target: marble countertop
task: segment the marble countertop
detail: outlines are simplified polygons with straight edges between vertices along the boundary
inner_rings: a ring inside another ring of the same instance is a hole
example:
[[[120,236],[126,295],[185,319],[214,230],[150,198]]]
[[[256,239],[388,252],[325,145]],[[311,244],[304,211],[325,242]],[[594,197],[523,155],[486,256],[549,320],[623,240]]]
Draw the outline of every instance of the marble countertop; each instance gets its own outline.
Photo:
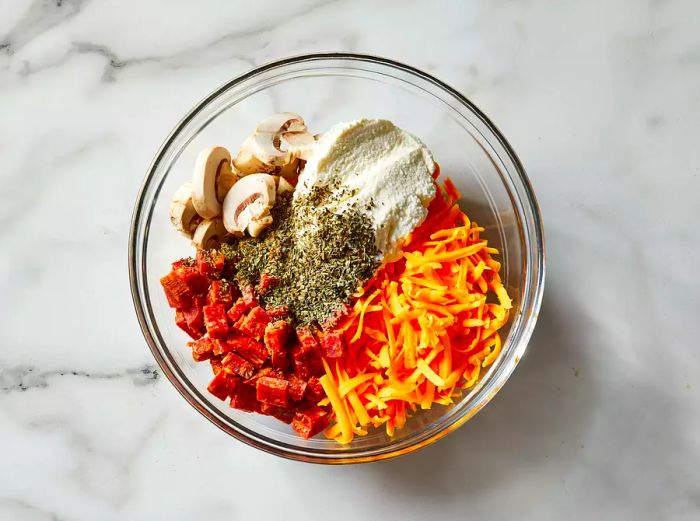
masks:
[[[0,0],[0,238],[0,520],[317,519],[331,514],[333,519],[699,519],[700,507],[700,351],[697,346],[700,284],[692,272],[700,261],[700,228],[695,222],[700,205],[700,47],[698,2],[666,0],[605,2],[483,1],[462,3],[318,1],[291,2],[34,0]],[[145,170],[164,137],[191,105],[224,81],[255,66],[286,55],[331,49],[387,56],[431,72],[467,95],[496,122],[523,160],[541,203],[548,244],[547,288],[540,318],[527,355],[503,391],[472,421],[437,444],[399,460],[355,467],[322,467],[277,459],[232,440],[191,409],[159,372],[142,337],[132,308],[126,267],[127,239],[132,207]]]

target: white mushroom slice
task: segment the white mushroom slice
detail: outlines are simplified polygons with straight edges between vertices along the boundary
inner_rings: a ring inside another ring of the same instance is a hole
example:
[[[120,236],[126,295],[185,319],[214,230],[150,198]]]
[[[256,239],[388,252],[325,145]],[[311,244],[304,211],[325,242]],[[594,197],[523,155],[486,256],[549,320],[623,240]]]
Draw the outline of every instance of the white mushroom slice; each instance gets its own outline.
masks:
[[[252,138],[252,152],[254,156],[266,164],[276,166],[281,166],[288,163],[298,156],[297,146],[301,146],[302,134],[307,134],[306,126],[301,116],[291,113],[278,113],[269,117],[258,125]],[[298,144],[290,147],[285,138],[287,134],[298,134],[291,138]]]
[[[217,146],[203,150],[199,155],[196,162],[193,178],[193,203],[199,215],[206,219],[210,219],[221,214],[223,197],[228,190],[235,182],[235,177],[231,168],[231,157],[229,152],[225,147]]]
[[[186,182],[176,191],[171,202],[169,212],[171,222],[175,228],[188,238],[192,238],[195,230],[202,219],[198,214],[194,206],[192,199],[192,183]]]
[[[281,140],[281,147],[288,150],[293,157],[308,160],[313,152],[313,148],[316,142],[315,138],[307,132],[287,132],[282,135]]]
[[[233,165],[239,175],[243,176],[255,173],[266,173],[271,172],[275,169],[273,166],[265,164],[253,154],[253,139],[251,135],[244,141],[238,154],[233,161]]]
[[[268,213],[267,215],[263,216],[257,220],[251,221],[248,227],[248,232],[251,237],[256,237],[267,227],[272,224],[273,220],[272,216]]]
[[[252,236],[251,227],[258,235],[261,230],[272,222],[269,210],[275,203],[275,182],[274,177],[268,174],[256,173],[241,178],[230,190],[223,203],[223,219],[226,230],[232,234],[240,236],[247,230]]]
[[[220,217],[215,217],[215,218],[202,221],[197,227],[193,236],[192,241],[197,248],[206,249],[215,248],[219,246],[227,234],[223,221]]]
[[[294,191],[294,186],[287,181],[284,177],[279,177],[277,184],[277,194],[290,193]]]

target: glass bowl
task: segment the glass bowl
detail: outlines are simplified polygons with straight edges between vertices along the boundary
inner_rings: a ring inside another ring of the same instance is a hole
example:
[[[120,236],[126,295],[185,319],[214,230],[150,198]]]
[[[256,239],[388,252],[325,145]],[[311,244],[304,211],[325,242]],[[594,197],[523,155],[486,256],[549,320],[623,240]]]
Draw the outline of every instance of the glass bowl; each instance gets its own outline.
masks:
[[[267,64],[226,83],[195,106],[174,129],[156,155],[138,195],[131,228],[129,259],[131,290],[140,325],[151,350],[164,374],[192,406],[226,433],[257,448],[286,458],[319,463],[350,463],[374,461],[408,453],[433,442],[459,427],[486,405],[507,380],[523,354],[534,327],[542,296],[544,276],[543,230],[535,197],[519,159],[500,132],[469,100],[439,80],[410,66],[371,56],[333,53],[294,57]],[[236,411],[206,392],[211,375],[209,364],[194,363],[185,344],[189,338],[174,324],[174,312],[168,306],[158,279],[169,271],[172,260],[193,254],[193,247],[171,227],[168,216],[170,198],[177,188],[190,178],[196,156],[204,148],[220,144],[234,151],[262,118],[280,110],[302,114],[312,132],[320,132],[336,122],[364,117],[388,119],[420,138],[430,148],[441,167],[442,176],[450,176],[463,194],[461,205],[469,216],[487,229],[482,236],[501,251],[502,277],[515,304],[511,318],[503,330],[503,351],[474,388],[449,408],[437,405],[430,410],[420,411],[391,439],[380,428],[343,446],[321,437],[303,441],[288,426],[272,418]]]

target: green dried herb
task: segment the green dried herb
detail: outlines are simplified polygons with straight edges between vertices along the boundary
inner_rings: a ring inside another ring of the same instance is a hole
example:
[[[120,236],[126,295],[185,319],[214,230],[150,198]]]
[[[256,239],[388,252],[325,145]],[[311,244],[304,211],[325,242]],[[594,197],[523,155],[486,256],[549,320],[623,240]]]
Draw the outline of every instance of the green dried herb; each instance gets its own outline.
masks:
[[[376,246],[375,235],[368,216],[353,208],[344,209],[341,215],[332,210],[345,195],[328,187],[316,187],[308,194],[292,199],[291,194],[279,197],[273,209],[273,225],[259,238],[244,238],[222,246],[221,251],[235,266],[236,278],[241,285],[256,285],[262,272],[277,277],[279,281],[261,298],[264,306],[287,306],[294,320],[300,324],[321,323],[342,309],[356,289],[373,275],[379,263],[379,252]]]

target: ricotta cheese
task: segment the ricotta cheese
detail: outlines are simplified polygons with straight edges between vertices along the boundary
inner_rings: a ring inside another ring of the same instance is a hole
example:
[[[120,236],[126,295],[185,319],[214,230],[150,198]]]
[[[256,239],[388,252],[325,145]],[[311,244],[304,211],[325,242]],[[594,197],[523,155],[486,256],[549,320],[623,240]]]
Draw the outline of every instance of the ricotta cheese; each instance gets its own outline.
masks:
[[[394,260],[400,253],[403,239],[425,219],[428,205],[437,192],[432,175],[436,166],[431,154],[424,143],[387,120],[362,119],[336,124],[320,137],[299,178],[294,197],[309,192],[316,186],[327,186],[339,194],[334,199],[332,211],[341,213],[350,206],[368,215],[374,227],[377,248],[386,260]]]

